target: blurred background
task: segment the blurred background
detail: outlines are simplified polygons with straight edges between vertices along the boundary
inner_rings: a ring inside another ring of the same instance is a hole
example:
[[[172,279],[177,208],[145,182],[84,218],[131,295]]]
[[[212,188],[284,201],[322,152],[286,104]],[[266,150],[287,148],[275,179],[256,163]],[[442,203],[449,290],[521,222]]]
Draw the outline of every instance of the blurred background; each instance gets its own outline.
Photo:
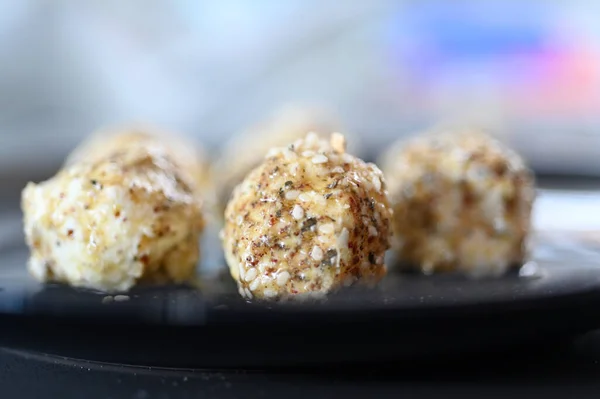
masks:
[[[319,106],[338,114],[349,129],[363,137],[364,146],[373,155],[388,142],[440,122],[464,121],[492,128],[523,153],[538,172],[600,175],[600,1],[445,0],[231,0],[207,1],[185,0],[2,0],[0,8],[0,177],[22,184],[26,179],[45,178],[53,174],[63,158],[85,136],[100,127],[143,121],[186,134],[212,148],[242,128],[261,120],[279,105],[292,102]]]

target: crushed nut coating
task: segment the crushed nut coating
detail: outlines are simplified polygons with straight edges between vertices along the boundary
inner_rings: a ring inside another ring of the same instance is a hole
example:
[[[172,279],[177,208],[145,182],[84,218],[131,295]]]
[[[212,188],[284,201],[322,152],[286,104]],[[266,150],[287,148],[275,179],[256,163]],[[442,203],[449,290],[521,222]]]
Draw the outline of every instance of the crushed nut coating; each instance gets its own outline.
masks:
[[[201,164],[175,146],[176,137],[169,137],[168,141],[142,132],[123,132],[108,138],[99,146],[90,146],[86,143],[74,151],[63,169],[52,178],[39,184],[29,183],[22,193],[22,203],[26,241],[31,250],[28,266],[30,273],[39,281],[56,281],[104,291],[126,291],[141,279],[182,282],[193,276],[199,255],[198,239],[204,225],[199,180]]]
[[[376,167],[344,152],[343,135],[333,135],[333,145],[310,132],[306,137],[286,147],[272,149],[261,164],[251,172],[235,190],[225,212],[225,224],[222,234],[223,246],[231,274],[238,284],[240,294],[247,299],[288,300],[299,300],[322,297],[338,288],[356,283],[373,285],[385,275],[384,254],[390,245],[391,211],[387,197],[387,190],[381,171]],[[369,234],[375,228],[377,235]]]
[[[387,180],[394,213],[394,235],[393,246],[398,256],[399,263],[405,267],[415,267],[426,273],[459,270],[471,276],[497,276],[503,274],[512,266],[522,263],[526,254],[526,241],[530,228],[531,211],[535,195],[534,179],[532,174],[517,154],[485,133],[474,130],[459,130],[449,132],[428,134],[393,146],[382,158],[381,164]]]

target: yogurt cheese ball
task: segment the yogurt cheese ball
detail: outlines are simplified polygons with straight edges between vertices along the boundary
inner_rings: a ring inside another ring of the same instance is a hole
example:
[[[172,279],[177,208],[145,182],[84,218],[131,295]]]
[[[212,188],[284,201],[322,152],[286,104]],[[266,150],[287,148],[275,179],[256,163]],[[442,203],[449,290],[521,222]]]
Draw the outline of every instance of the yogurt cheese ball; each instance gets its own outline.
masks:
[[[168,141],[140,132],[124,132],[108,138],[96,149],[89,146],[89,152],[76,150],[61,171],[52,178],[39,184],[29,183],[22,193],[22,203],[26,241],[31,250],[28,266],[30,273],[41,282],[56,281],[103,291],[126,291],[141,280],[184,282],[193,276],[199,255],[199,237],[204,225],[200,189],[196,178],[200,164],[194,163],[173,144],[177,138],[171,137]]]
[[[522,263],[526,254],[526,242],[530,227],[531,213],[535,192],[533,175],[516,153],[483,132],[474,130],[457,130],[439,134],[435,133],[397,144],[384,155],[381,164],[388,182],[391,202],[394,210],[394,235],[393,246],[398,257],[398,263],[405,267],[416,268],[427,274],[439,271],[460,271],[473,277],[501,275],[512,267]]]
[[[391,211],[387,197],[386,185],[381,172],[374,164],[367,163],[345,152],[345,138],[339,134],[333,134],[330,142],[320,139],[314,132],[286,147],[273,149],[267,155],[262,164],[255,168],[235,190],[226,210],[222,239],[225,255],[232,276],[237,282],[240,294],[246,299],[277,300],[303,300],[309,298],[320,298],[342,287],[354,284],[374,284],[385,275],[384,254],[390,245]]]
[[[164,131],[155,127],[147,125],[137,125],[139,126],[117,129],[110,129],[97,131],[84,141],[74,150],[68,156],[64,164],[65,167],[84,161],[98,161],[104,159],[117,149],[129,146],[137,147],[144,146],[150,148],[158,146],[160,151],[166,151],[195,180],[195,187],[202,191],[202,196],[205,201],[211,199],[214,191],[210,160],[204,148],[189,142],[176,134]]]
[[[215,174],[218,178],[217,191],[218,200],[222,206],[223,210],[231,196],[234,187],[240,183],[252,169],[261,164],[266,154],[271,148],[283,146],[303,137],[309,132],[314,132],[323,137],[334,131],[339,130],[339,126],[334,117],[321,110],[295,105],[288,105],[277,110],[263,122],[233,136],[225,145],[223,152],[215,164]]]

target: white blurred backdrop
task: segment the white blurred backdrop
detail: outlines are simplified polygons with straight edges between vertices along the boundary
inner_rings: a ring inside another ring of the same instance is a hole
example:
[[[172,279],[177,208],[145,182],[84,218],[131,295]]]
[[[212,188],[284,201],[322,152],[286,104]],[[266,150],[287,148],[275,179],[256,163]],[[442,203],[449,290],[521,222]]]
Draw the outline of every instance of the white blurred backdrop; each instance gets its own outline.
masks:
[[[441,121],[468,121],[491,127],[520,149],[539,171],[600,174],[600,23],[600,2],[579,0],[567,2],[500,0],[481,1],[321,0],[164,0],[3,0],[0,4],[0,163],[2,170],[51,170],[80,139],[99,127],[144,121],[192,136],[210,147],[218,147],[224,138],[261,119],[279,105],[292,102],[321,106],[339,114],[348,127],[364,137],[367,149],[373,153],[392,140]]]

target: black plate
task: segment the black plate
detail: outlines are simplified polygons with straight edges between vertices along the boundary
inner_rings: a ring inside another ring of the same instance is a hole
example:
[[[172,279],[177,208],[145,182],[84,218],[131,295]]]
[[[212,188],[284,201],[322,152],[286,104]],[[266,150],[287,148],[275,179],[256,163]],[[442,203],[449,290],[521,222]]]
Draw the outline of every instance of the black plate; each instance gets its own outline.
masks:
[[[503,348],[568,336],[600,326],[600,248],[598,241],[587,240],[585,235],[556,233],[537,235],[533,259],[520,271],[498,279],[476,281],[454,275],[425,276],[390,273],[377,289],[347,291],[333,296],[324,302],[295,305],[271,305],[246,303],[238,295],[231,279],[215,264],[194,286],[142,287],[118,297],[54,284],[40,285],[31,280],[25,270],[27,251],[18,234],[6,237],[0,251],[0,344],[101,361],[157,366],[198,367],[255,367],[301,365],[425,358]],[[205,244],[210,258],[220,259],[220,250],[214,241]]]

